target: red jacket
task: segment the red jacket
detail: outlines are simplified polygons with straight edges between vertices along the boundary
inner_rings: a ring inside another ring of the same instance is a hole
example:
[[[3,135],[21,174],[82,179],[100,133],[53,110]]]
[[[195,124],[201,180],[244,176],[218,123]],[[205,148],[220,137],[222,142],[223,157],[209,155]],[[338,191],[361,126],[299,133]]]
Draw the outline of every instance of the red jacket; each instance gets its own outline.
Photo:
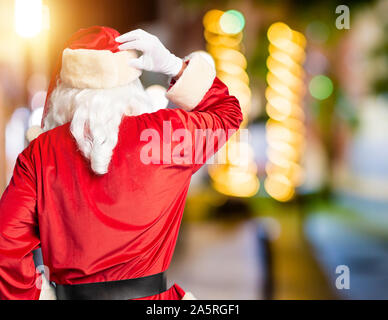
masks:
[[[144,164],[140,159],[141,148],[148,143],[139,138],[144,129],[155,129],[162,137],[163,121],[170,121],[172,129],[188,129],[192,134],[197,129],[238,129],[243,117],[237,99],[229,94],[226,86],[217,77],[195,110],[187,111],[180,109],[165,109],[149,114],[124,117],[120,126],[118,142],[113,154],[108,173],[104,175],[96,175],[91,171],[89,162],[79,151],[67,123],[42,134],[32,142],[18,157],[12,178],[0,201],[0,299],[38,299],[41,291],[34,285],[37,277],[32,255],[34,249],[41,247],[44,261],[50,272],[50,280],[60,284],[74,284],[117,280],[141,277],[165,271],[169,266],[174,251],[191,177],[202,164]],[[185,293],[176,285],[167,291],[149,299],[179,299]],[[167,141],[161,140],[161,150]],[[207,148],[205,139],[201,148]],[[216,150],[222,145],[216,145]]]

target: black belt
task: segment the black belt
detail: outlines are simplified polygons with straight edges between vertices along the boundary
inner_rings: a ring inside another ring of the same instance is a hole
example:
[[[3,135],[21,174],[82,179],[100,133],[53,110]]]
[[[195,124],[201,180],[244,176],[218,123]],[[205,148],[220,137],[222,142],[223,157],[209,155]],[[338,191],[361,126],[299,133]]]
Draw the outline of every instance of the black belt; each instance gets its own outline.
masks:
[[[140,298],[158,294],[166,290],[166,280],[164,272],[153,275],[144,277],[125,280],[102,282],[82,284],[66,285],[56,285],[56,294],[58,300],[124,300]]]

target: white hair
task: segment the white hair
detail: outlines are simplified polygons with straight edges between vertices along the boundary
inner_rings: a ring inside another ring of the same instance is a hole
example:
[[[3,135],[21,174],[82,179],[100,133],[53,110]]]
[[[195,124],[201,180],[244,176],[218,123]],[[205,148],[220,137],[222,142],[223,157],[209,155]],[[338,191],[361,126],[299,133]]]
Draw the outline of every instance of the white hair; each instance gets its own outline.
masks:
[[[127,85],[109,89],[79,89],[68,87],[60,83],[53,91],[50,97],[49,111],[44,121],[44,131],[46,131],[71,121],[70,129],[72,134],[76,140],[79,148],[84,156],[90,160],[92,170],[98,174],[103,174],[107,173],[114,149],[117,143],[118,139],[119,126],[124,115],[137,115],[149,112],[153,112],[151,101],[138,78]]]

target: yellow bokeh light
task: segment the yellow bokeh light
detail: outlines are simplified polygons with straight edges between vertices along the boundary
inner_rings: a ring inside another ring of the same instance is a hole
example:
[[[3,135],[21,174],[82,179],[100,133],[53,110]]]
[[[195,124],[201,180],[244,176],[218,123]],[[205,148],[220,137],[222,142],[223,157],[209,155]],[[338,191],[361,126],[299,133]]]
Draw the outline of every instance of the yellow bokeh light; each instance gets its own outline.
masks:
[[[293,161],[297,161],[299,160],[300,152],[295,148],[291,144],[284,141],[276,140],[270,140],[267,142],[271,145],[271,150],[275,151],[278,155],[285,158]],[[269,137],[267,135],[267,141]]]
[[[276,22],[271,25],[268,30],[267,34],[268,40],[272,43],[277,43],[277,41],[285,39],[292,39],[292,30],[284,23],[280,22]]]
[[[225,61],[221,61],[219,60],[217,64],[217,70],[218,70],[225,73],[229,75],[237,78],[247,84],[249,84],[249,78],[245,70],[238,65],[231,62]]]
[[[252,197],[258,192],[260,185],[259,181],[255,173],[250,171],[245,168],[230,166],[218,166],[214,168],[209,168],[209,173],[212,178],[212,184],[215,189],[219,192],[230,196],[243,197]]]
[[[301,33],[297,31],[293,30],[292,34],[292,38],[293,42],[297,44],[301,47],[304,48],[306,45],[306,40],[305,36]]]
[[[273,163],[268,163],[266,166],[266,172],[268,176],[271,176],[275,174],[280,174],[285,176],[288,177],[292,185],[296,186],[296,187],[301,185],[303,183],[304,179],[304,171],[302,167],[298,164],[294,162],[290,161],[286,161],[284,166],[280,166]]]
[[[216,61],[223,61],[230,62],[238,66],[245,70],[247,67],[247,61],[245,57],[242,53],[237,50],[231,49],[226,47],[207,45],[207,50],[214,58],[215,56]]]
[[[304,178],[304,171],[300,163],[305,147],[305,126],[303,122],[305,118],[302,106],[302,100],[306,90],[303,79],[304,75],[302,64],[305,58],[304,48],[306,44],[306,39],[302,34],[289,28],[286,24],[279,22],[272,24],[268,30],[269,50],[270,55],[267,60],[268,73],[266,78],[268,85],[265,94],[267,100],[266,111],[270,118],[266,125],[266,139],[268,143],[267,153],[268,161],[266,167],[267,177],[264,184],[265,189],[270,196],[279,201],[288,201],[295,195],[295,187],[302,185]]]
[[[301,79],[297,77],[285,68],[273,68],[267,75],[267,80],[268,84],[272,84],[277,85],[274,83],[282,82],[280,83],[284,84],[290,88],[294,93],[298,94],[304,91],[304,83]]]
[[[268,58],[267,61],[267,65],[268,69],[279,68],[284,68],[288,70],[293,73],[296,77],[303,77],[304,75],[303,68],[297,63],[288,55],[281,51],[277,50],[271,54]]]
[[[285,90],[281,91],[282,87],[283,86],[279,86],[279,88],[273,88],[269,86],[268,86],[265,91],[265,96],[268,101],[270,101],[280,96],[286,99],[291,103],[295,104],[299,104],[301,100],[299,96],[295,94],[290,90]]]
[[[288,84],[280,80],[276,77],[270,72],[268,72],[266,79],[269,86],[279,95],[284,97],[289,100],[293,101],[297,101],[299,100],[298,93],[291,89]]]
[[[251,91],[248,84],[246,82],[244,78],[237,78],[234,76],[230,74],[224,72],[220,72],[217,74],[222,81],[227,85],[230,92],[232,91],[235,92],[240,92],[250,97],[251,95]]]
[[[282,121],[289,117],[291,113],[291,109],[289,108],[290,104],[285,104],[279,108],[278,108],[274,106],[270,103],[267,103],[265,108],[268,115],[271,119],[274,119],[278,121]]]
[[[207,42],[214,46],[222,46],[229,47],[235,49],[239,49],[239,46],[242,40],[242,33],[236,34],[238,35],[229,36],[223,35],[219,33],[214,32],[210,30],[205,30],[204,32],[204,36]]]
[[[228,159],[231,165],[238,166],[249,166],[249,162],[247,160],[252,158],[254,157],[254,153],[252,148],[248,143],[244,142],[236,142],[230,141],[228,144]]]
[[[273,141],[278,140],[283,141],[298,147],[302,145],[304,141],[304,136],[301,134],[288,128],[283,126],[280,124],[275,124],[271,125],[267,124],[266,128],[266,132],[267,140],[269,141]]]
[[[246,87],[249,86],[249,78],[245,70],[237,75],[234,76],[228,72],[222,67],[219,68],[217,74],[218,78],[228,85],[228,88],[232,87],[235,82],[237,84],[233,87],[241,91],[242,91],[247,94],[249,94],[250,90],[246,90]]]
[[[214,33],[221,33],[222,31],[220,28],[219,21],[221,17],[224,13],[223,11],[214,9],[216,10],[211,10],[206,13],[203,18],[203,24],[206,30],[210,31]]]
[[[243,48],[242,40],[245,23],[244,16],[239,12],[235,10],[230,10],[226,12],[218,10],[211,10],[203,17],[204,33],[207,50],[213,57],[217,74],[220,80],[224,82],[227,86],[230,94],[235,96],[239,101],[244,116],[244,120],[240,127],[246,127],[251,104],[252,95],[249,86],[249,77],[246,71],[247,65],[247,60],[242,52]],[[255,162],[252,148],[248,143],[239,141],[239,132],[232,137],[226,145],[220,149],[215,157],[217,159],[216,164],[210,165],[208,171],[211,178],[212,186],[219,192],[230,196],[241,197],[250,197],[256,194],[259,190],[260,184],[257,174],[257,166]],[[220,159],[227,162],[219,162]]]
[[[289,55],[295,62],[299,63],[303,63],[305,59],[305,53],[303,48],[288,40],[283,40],[285,41],[279,42],[276,46],[270,43],[269,50],[270,54],[274,53],[275,52],[283,52]]]
[[[294,186],[288,178],[284,175],[277,173],[272,175],[271,175],[266,179],[264,183],[264,187],[268,194],[275,199],[279,201],[284,202],[291,200],[295,194],[295,190]]]
[[[301,134],[304,135],[306,130],[305,131],[305,126],[303,122],[298,119],[294,118],[288,118],[281,122],[283,126],[290,129],[291,130]],[[269,122],[272,123],[271,119]]]
[[[266,105],[266,111],[270,118],[279,121],[286,121],[287,119],[292,117],[301,121],[304,121],[305,117],[302,109],[300,106],[282,98],[281,96],[277,98],[269,99]]]

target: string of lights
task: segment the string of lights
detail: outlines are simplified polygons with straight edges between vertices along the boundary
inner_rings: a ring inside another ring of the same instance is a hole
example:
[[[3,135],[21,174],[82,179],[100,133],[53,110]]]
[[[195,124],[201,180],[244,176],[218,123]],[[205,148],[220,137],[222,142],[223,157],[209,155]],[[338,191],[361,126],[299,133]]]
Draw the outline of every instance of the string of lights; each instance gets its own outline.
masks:
[[[236,96],[239,100],[244,118],[241,128],[245,128],[248,122],[248,118],[251,102],[251,91],[249,85],[249,77],[246,71],[247,65],[247,61],[242,51],[243,30],[245,26],[245,18],[239,11],[231,10],[225,12],[220,10],[210,10],[205,15],[203,19],[204,31],[204,36],[207,43],[206,50],[212,57],[215,64],[217,75],[228,87],[231,94]],[[218,159],[226,159],[225,163],[214,164],[209,166],[209,174],[211,178],[213,187],[219,192],[230,196],[241,197],[249,197],[254,195],[258,192],[260,183],[257,177],[257,168],[254,158],[253,150],[249,144],[246,130],[239,130],[219,152]]]
[[[293,30],[284,23],[278,22],[271,25],[267,34],[269,42],[269,55],[267,62],[268,71],[266,80],[268,85],[265,94],[267,100],[266,109],[269,119],[266,124],[266,137],[268,145],[267,152],[268,161],[266,165],[266,178],[264,184],[265,189],[271,197],[279,201],[287,201],[293,198],[296,188],[303,183],[304,175],[303,169],[300,163],[305,146],[305,136],[304,113],[302,100],[305,93],[303,63],[305,59],[305,50],[306,41],[304,35]]]

